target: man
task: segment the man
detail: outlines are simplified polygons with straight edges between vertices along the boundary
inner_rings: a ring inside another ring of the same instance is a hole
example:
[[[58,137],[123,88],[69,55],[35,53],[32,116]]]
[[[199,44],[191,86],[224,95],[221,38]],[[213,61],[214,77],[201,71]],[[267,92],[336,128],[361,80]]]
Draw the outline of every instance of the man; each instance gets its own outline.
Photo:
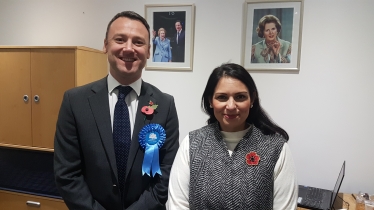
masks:
[[[134,12],[126,11],[117,14],[108,24],[103,48],[107,55],[110,67],[108,76],[85,86],[74,88],[65,92],[56,126],[54,168],[57,187],[68,208],[81,210],[90,209],[116,209],[141,210],[152,209],[165,209],[164,205],[167,199],[168,182],[171,167],[179,145],[178,140],[179,136],[178,119],[173,97],[164,93],[141,79],[142,71],[150,54],[150,35],[149,26],[144,18]],[[157,124],[164,129],[166,136],[162,145],[159,149],[159,174],[153,172],[158,171],[153,167],[149,174],[143,174],[142,170],[145,151],[139,142],[139,133],[150,124]],[[127,106],[122,106],[127,114],[127,126],[131,128],[131,135],[116,134],[127,130],[118,131],[124,121],[119,120],[124,114],[119,115],[117,111],[117,104],[123,104]],[[130,91],[123,100],[121,88],[116,86],[131,86]],[[117,149],[121,146],[128,149],[126,154]],[[123,141],[117,139],[129,139],[130,143],[126,145]],[[153,113],[149,112],[151,105],[155,109]],[[142,107],[148,109],[145,113]]]
[[[184,56],[185,54],[185,33],[182,29],[181,21],[179,20],[178,19],[175,23],[176,32],[174,36],[175,39],[174,44],[172,50],[172,61],[175,62],[184,62],[185,58]]]

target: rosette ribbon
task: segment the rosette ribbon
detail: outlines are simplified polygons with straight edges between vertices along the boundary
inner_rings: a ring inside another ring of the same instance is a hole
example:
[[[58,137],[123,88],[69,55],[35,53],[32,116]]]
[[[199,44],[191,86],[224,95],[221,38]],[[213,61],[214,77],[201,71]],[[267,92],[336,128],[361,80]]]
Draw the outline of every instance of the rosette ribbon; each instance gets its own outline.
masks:
[[[142,166],[142,175],[147,174],[148,176],[152,176],[154,177],[157,173],[161,176],[161,173],[159,161],[159,149],[162,147],[164,143],[166,138],[166,134],[164,129],[161,125],[157,124],[149,124],[145,126],[144,126],[140,132],[139,135],[139,143],[141,147],[145,150],[145,153]]]

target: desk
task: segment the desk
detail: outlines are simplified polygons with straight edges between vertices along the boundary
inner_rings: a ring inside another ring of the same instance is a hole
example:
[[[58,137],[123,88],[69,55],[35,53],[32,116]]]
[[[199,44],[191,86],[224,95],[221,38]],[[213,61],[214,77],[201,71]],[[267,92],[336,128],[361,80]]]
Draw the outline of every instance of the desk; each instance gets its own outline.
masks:
[[[339,198],[343,198],[344,201],[349,203],[349,210],[355,210],[356,208],[356,203],[355,199],[352,195],[351,193],[340,193],[337,195],[341,197],[337,197],[335,203],[338,206],[335,206],[335,209],[348,209],[347,205]],[[297,210],[306,210],[306,208],[304,208],[298,207]]]

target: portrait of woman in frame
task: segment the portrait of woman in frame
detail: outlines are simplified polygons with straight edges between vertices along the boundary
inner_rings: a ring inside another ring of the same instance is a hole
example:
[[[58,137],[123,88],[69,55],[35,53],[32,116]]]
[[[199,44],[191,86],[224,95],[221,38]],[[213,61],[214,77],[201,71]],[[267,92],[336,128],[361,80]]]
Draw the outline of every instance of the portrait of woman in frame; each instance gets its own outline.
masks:
[[[297,0],[283,1],[273,0],[265,1],[247,0],[245,3],[244,11],[243,32],[242,65],[248,70],[299,70],[300,63],[302,16],[303,0]]]

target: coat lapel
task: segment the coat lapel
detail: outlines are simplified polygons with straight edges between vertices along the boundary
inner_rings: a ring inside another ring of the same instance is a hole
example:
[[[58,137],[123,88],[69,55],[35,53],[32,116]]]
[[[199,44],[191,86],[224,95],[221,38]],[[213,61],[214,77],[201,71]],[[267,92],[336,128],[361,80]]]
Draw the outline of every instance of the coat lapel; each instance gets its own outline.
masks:
[[[142,114],[141,109],[144,106],[149,105],[149,101],[151,100],[152,93],[149,89],[147,84],[143,81],[142,80],[142,84],[141,91],[139,97],[138,105],[137,110],[134,128],[132,136],[132,138],[129,156],[128,157],[127,166],[131,166],[131,167],[127,167],[126,172],[126,178],[128,175],[130,170],[134,164],[135,158],[140,149],[139,140],[138,135],[143,127],[147,124],[148,124],[149,120],[146,120],[144,115]]]
[[[91,87],[94,94],[89,97],[88,99],[94,116],[101,140],[109,162],[113,172],[116,178],[118,179],[118,176],[115,158],[113,139],[112,132],[110,114],[107,83],[107,77],[104,78]]]

